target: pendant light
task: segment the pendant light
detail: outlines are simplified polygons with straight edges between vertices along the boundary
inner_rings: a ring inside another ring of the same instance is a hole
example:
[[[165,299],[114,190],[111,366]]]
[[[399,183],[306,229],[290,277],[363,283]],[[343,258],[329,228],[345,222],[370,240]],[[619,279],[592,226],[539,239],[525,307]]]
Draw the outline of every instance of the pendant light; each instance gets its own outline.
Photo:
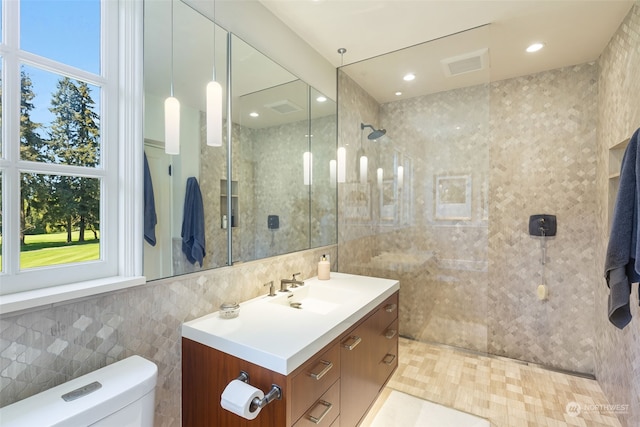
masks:
[[[337,170],[337,183],[346,183],[346,147],[339,147],[337,150],[337,164],[336,162]],[[346,52],[346,48],[340,48],[336,51],[341,55],[341,67],[343,64],[343,57]]]
[[[360,182],[362,184],[366,184],[368,180],[368,159],[364,151],[362,142],[364,125],[361,122],[361,130],[360,147],[357,152],[357,162],[356,164]]]
[[[303,181],[304,185],[308,186],[312,184],[312,153],[307,151],[303,153]]]
[[[337,150],[337,183],[346,183],[346,151],[345,147],[339,147]]]
[[[164,101],[165,129],[165,153],[173,155],[178,155],[180,151],[180,104],[177,98],[174,97],[174,40],[173,34],[174,28],[174,0],[171,0],[171,54],[170,58],[171,62],[171,77],[170,96]]]
[[[213,65],[212,80],[206,85],[206,140],[208,146],[218,147],[222,147],[222,87],[216,80],[215,66],[216,58],[216,35],[215,12],[215,0],[213,3],[213,19],[214,23],[213,34]]]

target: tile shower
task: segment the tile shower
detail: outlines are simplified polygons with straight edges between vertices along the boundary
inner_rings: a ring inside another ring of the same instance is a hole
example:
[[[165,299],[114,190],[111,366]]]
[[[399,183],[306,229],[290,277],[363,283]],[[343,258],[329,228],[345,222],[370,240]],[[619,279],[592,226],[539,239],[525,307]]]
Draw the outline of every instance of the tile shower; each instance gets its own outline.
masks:
[[[612,403],[630,404],[629,412],[618,416],[627,425],[639,425],[640,358],[638,322],[620,334],[606,320],[606,291],[602,269],[607,236],[607,149],[629,136],[640,124],[638,78],[625,78],[625,74],[640,67],[640,5],[638,1],[598,61],[480,85],[379,104],[342,69],[338,76],[339,145],[347,148],[347,165],[355,165],[360,139],[360,122],[387,129],[387,135],[376,143],[363,139],[363,148],[369,159],[369,178],[366,184],[359,183],[356,167],[347,167],[347,182],[339,187],[339,264],[341,271],[401,279],[401,334],[419,341],[439,343],[597,376]],[[547,239],[547,263],[541,266],[541,240],[528,235],[528,216],[543,213],[557,215],[558,236]],[[439,193],[448,187],[460,193],[454,212],[441,208],[448,201]],[[537,299],[536,288],[544,279],[550,295],[547,301]],[[398,165],[404,165],[402,188],[398,183]],[[376,181],[376,168],[384,168],[382,184]],[[390,214],[385,205],[390,199],[397,209]]]
[[[340,250],[340,268],[367,274],[397,275],[399,270],[404,293],[401,302],[402,334],[422,341],[435,342],[501,355],[580,372],[593,373],[593,294],[582,289],[597,273],[593,264],[595,241],[595,178],[596,64],[586,64],[529,76],[383,104],[373,112],[374,122],[387,129],[390,140],[370,144],[372,158],[383,159],[393,156],[412,161],[409,173],[405,167],[403,192],[412,192],[413,200],[405,205],[410,214],[396,216],[385,223],[378,204],[369,220],[357,221],[341,228],[341,246],[375,248],[374,253]],[[540,241],[528,235],[528,215],[547,212],[558,216],[559,236],[548,239],[548,258],[545,274],[552,298],[539,302],[535,291],[542,280]],[[368,97],[347,75],[340,74],[341,99],[351,96]],[[458,212],[443,211],[444,191],[460,191]],[[377,223],[368,236],[351,238],[352,229],[372,227],[367,222]],[[375,201],[379,189],[375,184],[368,186]],[[384,262],[385,256],[396,259],[387,267]],[[404,196],[397,190],[399,201]],[[370,243],[359,244],[361,238]]]

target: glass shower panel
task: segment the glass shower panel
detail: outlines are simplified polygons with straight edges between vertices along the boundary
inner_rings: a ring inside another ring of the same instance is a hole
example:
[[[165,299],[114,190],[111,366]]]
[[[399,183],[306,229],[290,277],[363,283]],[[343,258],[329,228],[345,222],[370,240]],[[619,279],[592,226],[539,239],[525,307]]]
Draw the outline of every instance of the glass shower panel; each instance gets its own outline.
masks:
[[[339,269],[345,272],[398,279],[401,283],[400,312],[401,335],[425,342],[435,342],[482,352],[487,352],[487,292],[489,132],[489,109],[490,77],[486,59],[489,39],[488,27],[483,27],[343,67],[339,70],[338,89],[339,145],[347,149],[347,182],[339,185],[339,205],[342,210],[339,223]],[[367,180],[361,181],[356,164],[363,155],[368,158]],[[412,71],[417,78],[410,83],[404,82],[398,70]],[[462,62],[478,63],[476,70],[457,73]],[[386,128],[386,135],[378,137],[360,123],[379,129]],[[393,85],[379,85],[380,81],[397,82]]]

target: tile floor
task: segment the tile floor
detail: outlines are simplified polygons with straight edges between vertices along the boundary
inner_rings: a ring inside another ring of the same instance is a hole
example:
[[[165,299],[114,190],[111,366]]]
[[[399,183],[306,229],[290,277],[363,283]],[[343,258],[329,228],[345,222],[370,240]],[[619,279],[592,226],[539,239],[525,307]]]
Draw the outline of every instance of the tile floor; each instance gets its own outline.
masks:
[[[598,383],[594,380],[552,371],[501,358],[478,355],[448,347],[422,343],[400,338],[399,366],[361,427],[369,426],[391,390],[396,390],[455,409],[488,419],[493,427],[550,427],[573,426],[596,427],[621,427],[614,412],[607,407],[608,403]]]

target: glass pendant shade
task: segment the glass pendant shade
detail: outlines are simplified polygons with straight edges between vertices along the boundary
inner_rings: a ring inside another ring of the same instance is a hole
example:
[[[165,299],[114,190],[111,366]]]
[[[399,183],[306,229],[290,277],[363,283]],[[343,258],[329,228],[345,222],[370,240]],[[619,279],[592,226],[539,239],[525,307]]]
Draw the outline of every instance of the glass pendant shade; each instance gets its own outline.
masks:
[[[222,146],[222,87],[217,81],[212,81],[207,84],[206,91],[206,121],[207,127],[206,134],[207,146],[219,147]]]
[[[346,150],[343,146],[337,149],[337,182],[342,183],[346,182]]]
[[[336,160],[330,160],[329,165],[329,173],[330,185],[333,189],[336,185],[336,178],[337,164]]]
[[[368,178],[368,160],[367,156],[362,156],[360,157],[359,162],[359,167],[360,183],[364,184],[367,182]]]
[[[304,185],[311,185],[312,181],[312,152],[305,152],[303,155],[303,181]]]
[[[165,124],[165,153],[173,155],[178,155],[180,152],[180,104],[176,97],[171,96],[166,99],[164,104]]]

